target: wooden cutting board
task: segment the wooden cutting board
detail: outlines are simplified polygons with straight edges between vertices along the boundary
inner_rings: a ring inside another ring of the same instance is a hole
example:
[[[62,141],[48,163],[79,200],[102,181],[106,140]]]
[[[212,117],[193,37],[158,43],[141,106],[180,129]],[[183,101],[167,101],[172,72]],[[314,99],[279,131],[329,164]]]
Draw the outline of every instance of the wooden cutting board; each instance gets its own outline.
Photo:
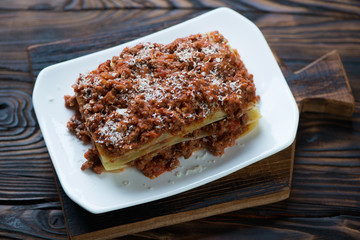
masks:
[[[83,209],[67,197],[57,179],[59,193],[67,225],[68,232],[70,239],[107,239],[188,221],[237,210],[271,203],[283,200],[289,197],[291,187],[292,173],[294,161],[295,143],[278,153],[223,178],[192,190],[163,199],[103,214],[92,214]],[[332,51],[299,71],[293,73],[277,58],[279,64],[297,101],[301,113],[307,111],[334,114],[344,116],[351,116],[354,110],[354,101],[342,63],[337,52]],[[50,65],[128,41],[154,31],[153,29],[138,29],[135,31],[110,33],[106,35],[83,39],[75,39],[33,46],[28,48],[29,63],[35,80],[40,70]]]

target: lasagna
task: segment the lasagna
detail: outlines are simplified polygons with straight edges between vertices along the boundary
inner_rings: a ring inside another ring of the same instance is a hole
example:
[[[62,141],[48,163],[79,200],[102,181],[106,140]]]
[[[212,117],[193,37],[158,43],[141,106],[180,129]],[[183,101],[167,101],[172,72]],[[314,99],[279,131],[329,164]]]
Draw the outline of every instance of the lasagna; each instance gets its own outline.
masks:
[[[131,47],[127,47],[117,56],[100,64],[98,68],[86,74],[81,74],[73,86],[75,96],[65,96],[66,107],[74,109],[75,113],[66,126],[79,138],[85,142],[91,142],[92,146],[85,154],[86,162],[81,166],[82,170],[91,169],[98,173],[105,171],[120,171],[125,168],[134,166],[146,176],[153,179],[165,172],[175,169],[179,164],[179,157],[189,158],[197,149],[205,148],[216,156],[224,154],[224,149],[233,145],[238,137],[251,130],[257,123],[260,116],[257,107],[258,100],[252,74],[248,72],[237,51],[229,46],[228,41],[217,31],[208,33],[191,35],[187,37],[177,39],[169,44],[141,43]]]

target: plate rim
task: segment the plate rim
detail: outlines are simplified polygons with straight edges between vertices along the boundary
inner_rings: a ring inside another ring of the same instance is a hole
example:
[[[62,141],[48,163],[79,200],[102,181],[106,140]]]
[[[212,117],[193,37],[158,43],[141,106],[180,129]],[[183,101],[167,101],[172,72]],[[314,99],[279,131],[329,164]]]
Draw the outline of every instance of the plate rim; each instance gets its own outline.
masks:
[[[275,152],[271,151],[264,153],[253,161],[247,161],[242,167],[223,175],[219,172],[218,174],[223,176],[218,176],[211,180],[200,184],[194,184],[197,186],[188,187],[184,190],[176,191],[171,191],[174,192],[151,200],[150,201],[140,202],[132,205],[121,207],[113,207],[109,206],[105,207],[90,205],[81,201],[74,196],[72,192],[68,189],[68,185],[63,183],[63,176],[58,168],[60,167],[53,161],[55,152],[49,151],[49,142],[47,134],[42,134],[49,154],[60,184],[68,197],[83,208],[92,213],[98,214],[121,209],[157,200],[187,191],[203,185],[210,182],[214,181],[231,173],[239,170],[249,165],[259,161],[280,151],[291,145],[294,140],[295,139],[298,125],[299,115],[298,109],[294,97],[293,99],[293,103],[296,107],[297,116],[294,117],[298,120],[297,121],[287,139],[279,146]],[[36,80],[42,79],[43,74],[62,64],[74,61],[79,61],[87,58],[92,55],[96,55],[100,52],[109,51],[114,48],[121,46],[129,45],[132,42],[147,38],[164,31],[168,31],[182,26],[206,17],[215,13],[227,13],[236,14],[249,23],[260,32],[260,36],[264,37],[259,28],[252,22],[240,14],[231,9],[225,7],[221,7],[210,11],[175,25],[139,38],[108,48],[65,61],[48,66],[40,71],[35,82],[32,100],[36,117],[37,117],[41,132],[43,131],[41,115],[38,104],[38,89],[41,82]],[[289,87],[283,90],[285,90],[293,97]],[[282,72],[280,71],[285,83],[287,84]],[[277,66],[280,70],[279,66],[275,60]]]

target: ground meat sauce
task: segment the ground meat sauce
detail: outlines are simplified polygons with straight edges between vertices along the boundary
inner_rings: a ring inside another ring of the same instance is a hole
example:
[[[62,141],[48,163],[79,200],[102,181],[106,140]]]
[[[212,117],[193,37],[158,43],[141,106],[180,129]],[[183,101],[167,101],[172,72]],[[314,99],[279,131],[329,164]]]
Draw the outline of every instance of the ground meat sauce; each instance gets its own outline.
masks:
[[[182,156],[188,158],[197,149],[206,148],[215,155],[223,155],[225,147],[232,146],[237,138],[246,131],[247,114],[244,114],[250,105],[258,101],[252,75],[248,73],[236,50],[230,48],[226,39],[218,31],[205,34],[198,34],[178,39],[171,43],[166,45],[154,43],[142,43],[135,46],[125,48],[119,55],[99,65],[97,69],[87,74],[81,74],[77,81],[73,86],[76,97],[65,96],[66,106],[75,110],[75,114],[68,123],[68,128],[79,138],[84,141],[90,140],[105,147],[111,154],[119,155],[137,148],[157,138],[163,133],[177,134],[187,125],[202,121],[211,113],[221,110],[227,113],[227,118],[206,126],[190,134],[193,138],[201,132],[207,132],[207,136],[202,138],[180,143],[157,152],[148,154],[130,162],[128,166],[135,166],[147,176],[151,178],[155,178],[165,171],[170,171],[179,165],[178,158]],[[90,168],[99,173],[104,171],[96,149],[94,145],[85,155],[87,162],[82,166],[82,170]]]

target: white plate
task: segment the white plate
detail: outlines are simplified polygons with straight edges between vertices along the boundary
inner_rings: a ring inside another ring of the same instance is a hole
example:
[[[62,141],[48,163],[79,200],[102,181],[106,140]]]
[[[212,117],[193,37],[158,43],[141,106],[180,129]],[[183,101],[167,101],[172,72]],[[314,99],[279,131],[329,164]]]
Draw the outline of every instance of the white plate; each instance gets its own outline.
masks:
[[[297,129],[299,115],[296,103],[272,53],[265,39],[259,29],[249,20],[232,10],[225,8],[219,8],[195,18],[161,31],[121,45],[85,56],[50,66],[42,70],[39,74],[33,92],[33,102],[38,121],[57,175],[66,194],[75,202],[92,213],[101,213],[119,209],[171,196],[202,185],[220,178],[247,166],[273,154],[289,146],[294,140]],[[192,34],[209,32],[216,29],[227,38],[231,46],[237,49],[249,72],[253,73],[257,92],[261,98],[259,106],[262,117],[256,130],[237,141],[237,145],[228,149],[223,157],[217,158],[204,151],[197,152],[194,156],[187,160],[181,159],[181,167],[165,174],[154,180],[150,180],[133,168],[128,169],[121,173],[116,174],[106,173],[98,175],[89,170],[84,172],[79,169],[84,161],[83,155],[89,147],[84,145],[71,134],[66,127],[66,123],[73,114],[71,110],[64,108],[64,94],[73,95],[72,85],[81,73],[85,73],[96,68],[102,62],[120,53],[125,46],[132,46],[140,42],[148,42],[169,43],[179,37],[184,37]]]

